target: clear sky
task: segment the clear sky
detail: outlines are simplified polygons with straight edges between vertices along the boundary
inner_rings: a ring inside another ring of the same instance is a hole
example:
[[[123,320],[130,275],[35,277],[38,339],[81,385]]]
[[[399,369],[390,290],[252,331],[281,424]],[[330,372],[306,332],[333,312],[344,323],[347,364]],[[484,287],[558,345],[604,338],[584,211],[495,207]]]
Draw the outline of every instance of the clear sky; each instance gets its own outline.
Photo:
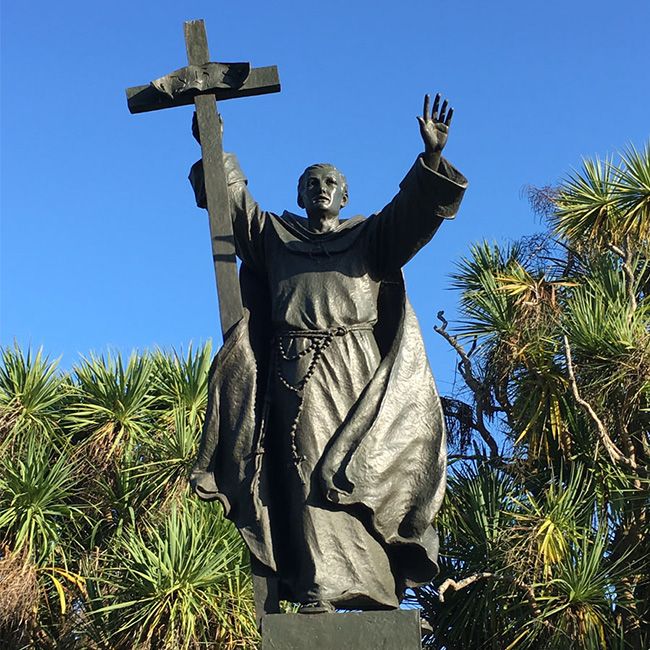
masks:
[[[283,88],[280,94],[222,102],[226,150],[236,151],[261,206],[274,211],[295,210],[296,179],[307,163],[330,160],[346,173],[351,190],[347,216],[372,213],[388,202],[422,146],[416,120],[424,93],[440,91],[450,98],[456,111],[446,152],[471,183],[457,220],[447,224],[405,269],[408,290],[420,318],[432,366],[444,393],[454,378],[454,356],[432,330],[438,309],[455,314],[456,295],[446,289],[453,263],[479,238],[506,242],[540,228],[521,192],[523,186],[556,183],[586,156],[604,156],[631,143],[641,146],[649,137],[650,93],[648,58],[650,3],[646,0],[447,1],[330,0],[326,2],[180,0],[88,2],[76,0],[16,2],[2,2],[2,196],[0,344],[41,345],[66,368],[89,351],[182,347],[211,338],[221,343],[206,213],[195,208],[186,173],[200,153],[190,134],[191,107],[132,116],[127,110],[124,88],[145,83],[186,64],[182,21],[204,17],[213,60],[249,61],[256,66],[278,64]]]

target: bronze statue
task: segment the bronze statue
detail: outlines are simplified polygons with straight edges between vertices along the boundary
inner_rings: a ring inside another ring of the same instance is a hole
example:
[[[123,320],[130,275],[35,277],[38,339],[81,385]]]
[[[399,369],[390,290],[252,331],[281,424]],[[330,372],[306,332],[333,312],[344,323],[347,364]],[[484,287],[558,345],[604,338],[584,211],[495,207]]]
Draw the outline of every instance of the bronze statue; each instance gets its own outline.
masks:
[[[406,297],[400,268],[429,241],[443,221],[455,215],[468,182],[442,157],[453,112],[437,95],[431,109],[427,95],[419,123],[425,149],[401,183],[399,192],[385,208],[367,218],[338,219],[349,195],[345,177],[331,164],[308,167],[298,182],[298,205],[306,210],[307,219],[288,212],[278,215],[261,210],[250,194],[234,155],[223,154],[217,102],[280,91],[280,82],[276,66],[254,68],[248,63],[214,63],[210,58],[203,20],[184,23],[188,65],[145,85],[126,89],[129,111],[137,113],[195,104],[194,134],[201,143],[202,158],[189,173],[199,206],[208,211],[224,344],[211,367],[208,408],[198,459],[190,479],[195,490],[203,499],[218,499],[250,548],[258,613],[277,611],[279,597],[300,603],[302,612],[397,607],[406,587],[430,581],[437,571],[438,538],[432,524],[444,494],[446,455],[443,415],[415,316]],[[238,279],[234,252],[243,260]]]
[[[306,218],[287,212],[279,216],[262,210],[252,197],[234,155],[224,154],[235,244],[240,259],[244,316],[230,331],[212,366],[208,411],[198,460],[192,475],[192,485],[203,499],[219,498],[249,546],[257,570],[279,581],[279,597],[302,604],[301,611],[396,608],[406,587],[428,582],[437,572],[438,540],[432,524],[444,494],[446,459],[444,420],[417,321],[406,297],[400,268],[433,236],[442,222],[455,216],[468,181],[441,156],[448,137],[453,110],[436,95],[432,108],[427,94],[419,124],[424,147],[393,200],[375,215],[339,220],[339,213],[349,199],[346,178],[332,164],[308,166],[298,182],[298,205],[308,213]],[[206,207],[201,160],[189,174],[200,207]]]

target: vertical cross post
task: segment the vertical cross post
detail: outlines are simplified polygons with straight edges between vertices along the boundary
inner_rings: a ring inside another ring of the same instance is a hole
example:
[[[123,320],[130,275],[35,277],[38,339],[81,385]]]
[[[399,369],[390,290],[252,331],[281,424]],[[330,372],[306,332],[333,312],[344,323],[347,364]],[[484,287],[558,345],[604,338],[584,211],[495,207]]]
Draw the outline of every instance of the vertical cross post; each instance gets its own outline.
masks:
[[[249,63],[210,63],[204,21],[187,21],[184,26],[185,39],[189,65],[146,85],[126,88],[127,101],[130,112],[138,113],[195,104],[203,157],[203,168],[213,256],[219,302],[221,326],[224,339],[243,314],[241,293],[238,281],[228,193],[223,160],[221,126],[216,101],[279,92],[280,84],[276,66],[251,68]]]
[[[201,143],[206,195],[215,272],[216,276],[222,334],[225,339],[229,331],[243,316],[243,308],[235,258],[235,246],[231,220],[228,192],[223,159],[223,151],[221,127],[215,95],[210,94],[194,96],[194,99]],[[204,23],[201,19],[184,23],[185,42],[189,64],[200,66],[208,63],[210,59]]]

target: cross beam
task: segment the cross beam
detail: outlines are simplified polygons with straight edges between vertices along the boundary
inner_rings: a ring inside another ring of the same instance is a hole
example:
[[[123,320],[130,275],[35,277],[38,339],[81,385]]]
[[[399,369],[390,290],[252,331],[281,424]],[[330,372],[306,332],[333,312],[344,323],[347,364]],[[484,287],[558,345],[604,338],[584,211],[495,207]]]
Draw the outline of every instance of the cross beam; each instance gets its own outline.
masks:
[[[250,72],[241,85],[235,87],[226,85],[210,88],[200,91],[179,93],[172,97],[159,90],[151,83],[147,85],[128,88],[126,92],[129,111],[133,114],[192,104],[196,95],[201,94],[214,94],[217,101],[235,98],[272,93],[281,91],[276,65],[250,69]],[[220,64],[230,66],[243,64]]]
[[[206,32],[203,19],[184,23],[185,42],[189,65],[144,86],[131,87],[126,90],[128,107],[132,114],[186,105],[195,104],[202,152],[206,196],[223,339],[244,314],[235,258],[235,247],[230,212],[228,192],[223,160],[222,137],[216,100],[220,100],[279,92],[280,84],[276,66],[251,69],[248,63],[210,63]]]

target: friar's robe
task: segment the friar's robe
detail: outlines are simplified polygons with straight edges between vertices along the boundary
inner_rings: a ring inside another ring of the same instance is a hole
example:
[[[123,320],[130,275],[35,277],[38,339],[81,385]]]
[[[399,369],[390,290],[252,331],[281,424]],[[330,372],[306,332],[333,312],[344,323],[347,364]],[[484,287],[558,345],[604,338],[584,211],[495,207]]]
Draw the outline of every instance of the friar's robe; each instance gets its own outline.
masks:
[[[346,608],[396,607],[405,587],[429,581],[437,571],[438,540],[432,522],[443,498],[446,466],[444,419],[417,321],[404,292],[400,267],[428,242],[444,219],[454,217],[466,186],[465,178],[443,159],[438,171],[432,171],[420,157],[400,185],[400,192],[382,211],[366,219],[358,217],[342,222],[333,233],[311,233],[304,218],[288,213],[279,216],[261,210],[252,198],[234,157],[226,157],[236,249],[242,261],[242,291],[246,312],[217,354],[211,371],[209,403],[199,456],[191,481],[202,498],[219,498],[256,558],[280,578],[284,598],[301,602],[325,600]],[[201,167],[195,164],[191,176],[200,206],[202,201]]]

